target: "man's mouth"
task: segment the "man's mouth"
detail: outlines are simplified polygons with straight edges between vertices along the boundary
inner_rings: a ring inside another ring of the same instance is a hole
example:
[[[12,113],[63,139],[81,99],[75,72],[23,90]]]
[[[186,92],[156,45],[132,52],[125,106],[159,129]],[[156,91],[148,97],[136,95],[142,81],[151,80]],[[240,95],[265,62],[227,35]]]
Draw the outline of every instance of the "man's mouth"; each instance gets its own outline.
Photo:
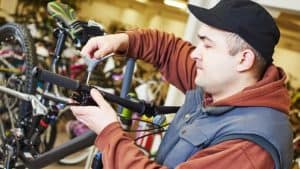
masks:
[[[204,69],[200,66],[197,66],[195,67],[199,70],[200,70]]]

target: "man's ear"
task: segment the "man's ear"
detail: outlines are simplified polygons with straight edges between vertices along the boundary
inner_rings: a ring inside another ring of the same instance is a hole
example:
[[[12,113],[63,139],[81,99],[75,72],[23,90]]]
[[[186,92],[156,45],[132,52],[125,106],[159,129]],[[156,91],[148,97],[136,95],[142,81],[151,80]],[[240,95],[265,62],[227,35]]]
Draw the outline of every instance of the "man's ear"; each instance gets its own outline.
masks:
[[[238,56],[238,62],[237,71],[241,72],[249,70],[253,67],[255,60],[255,54],[249,49],[244,49],[246,50],[241,51]]]

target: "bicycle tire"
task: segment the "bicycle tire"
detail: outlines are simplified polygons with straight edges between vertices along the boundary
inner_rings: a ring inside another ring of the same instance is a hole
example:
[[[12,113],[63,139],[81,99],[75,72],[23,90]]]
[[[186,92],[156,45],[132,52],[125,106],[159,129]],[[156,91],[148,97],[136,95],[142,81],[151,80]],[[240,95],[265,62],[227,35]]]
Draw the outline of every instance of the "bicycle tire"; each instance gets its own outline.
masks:
[[[28,29],[23,25],[18,24],[14,23],[8,23],[0,26],[0,43],[1,57],[1,66],[2,68],[8,65],[13,66],[14,70],[19,70],[19,74],[15,72],[0,72],[3,81],[1,85],[5,85],[12,88],[27,94],[34,94],[36,86],[37,81],[33,77],[31,71],[37,63],[37,59],[35,53],[35,49],[33,41],[30,33]],[[15,128],[15,126],[19,126],[17,119],[22,119],[26,117],[31,117],[32,113],[31,109],[31,103],[26,101],[20,100],[11,96],[3,94],[1,102],[3,103],[3,109],[0,113],[1,113],[1,124],[0,123],[1,131],[1,144],[6,141],[7,133],[11,128]],[[15,158],[10,164],[3,163],[6,165],[10,165],[15,167],[19,167],[15,163]],[[4,117],[8,115],[8,119],[2,119]],[[19,150],[16,147],[16,155]],[[11,102],[16,104],[10,104]],[[9,70],[10,67],[6,68]],[[5,56],[3,55],[8,54]]]
[[[33,40],[29,31],[25,26],[19,24],[13,23],[8,23],[6,24],[1,26],[0,29],[0,42],[6,41],[11,38],[15,38],[15,39],[22,49],[22,52],[24,56],[25,68],[24,72],[25,74],[25,81],[24,85],[21,90],[22,90],[22,92],[30,94],[34,94],[37,82],[36,81],[31,74],[32,74],[31,70],[32,72],[33,67],[37,65],[37,58],[35,53],[35,49],[34,45]],[[30,105],[29,103],[25,101],[21,101],[20,110],[21,116],[23,117],[28,116],[28,113],[30,113]]]

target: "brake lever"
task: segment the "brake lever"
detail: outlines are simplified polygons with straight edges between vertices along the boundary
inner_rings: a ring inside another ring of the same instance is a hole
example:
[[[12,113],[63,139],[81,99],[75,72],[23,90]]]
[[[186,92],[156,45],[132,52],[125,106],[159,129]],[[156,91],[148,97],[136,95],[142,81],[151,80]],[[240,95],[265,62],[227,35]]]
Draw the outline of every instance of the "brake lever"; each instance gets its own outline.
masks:
[[[86,91],[82,90],[81,91],[75,92],[74,91],[71,97],[71,99],[75,101],[76,102],[72,103],[71,103],[67,105],[83,106],[87,106],[87,105],[92,106],[94,106],[92,105],[97,106],[97,104],[92,97],[89,92],[90,91]]]

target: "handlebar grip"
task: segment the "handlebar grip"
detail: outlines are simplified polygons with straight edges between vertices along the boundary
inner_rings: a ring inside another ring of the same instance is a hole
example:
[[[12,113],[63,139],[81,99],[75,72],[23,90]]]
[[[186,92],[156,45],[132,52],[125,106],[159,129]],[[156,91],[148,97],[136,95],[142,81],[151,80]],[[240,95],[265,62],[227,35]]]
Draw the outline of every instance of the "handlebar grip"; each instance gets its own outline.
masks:
[[[80,85],[79,81],[71,79],[67,77],[60,75],[54,73],[46,70],[41,69],[37,67],[36,66],[33,70],[33,76],[37,78],[39,80],[48,82],[52,84],[55,84],[59,86],[73,90],[79,90],[81,87],[81,83]]]
[[[158,113],[159,114],[169,114],[174,113],[178,111],[180,107],[176,106],[158,106],[157,105],[156,110]]]

